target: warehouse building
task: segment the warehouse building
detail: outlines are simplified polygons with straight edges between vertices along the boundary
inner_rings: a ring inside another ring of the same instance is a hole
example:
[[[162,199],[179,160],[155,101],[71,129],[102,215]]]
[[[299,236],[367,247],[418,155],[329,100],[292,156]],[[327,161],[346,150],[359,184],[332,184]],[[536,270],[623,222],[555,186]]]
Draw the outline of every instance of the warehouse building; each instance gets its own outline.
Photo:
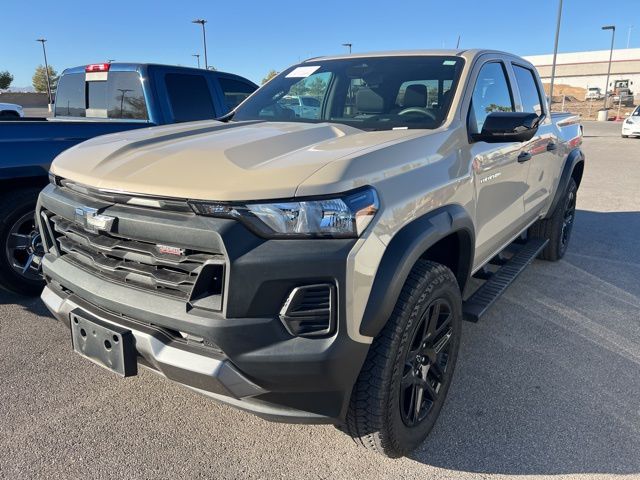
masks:
[[[564,84],[585,89],[599,87],[604,94],[610,50],[567,53],[558,53],[556,67],[556,84]],[[611,74],[607,90],[612,91],[616,80],[629,80],[629,88],[635,93],[636,97],[640,94],[640,48],[614,50],[611,65]],[[550,83],[553,58],[552,54],[524,57],[537,68],[544,83]]]

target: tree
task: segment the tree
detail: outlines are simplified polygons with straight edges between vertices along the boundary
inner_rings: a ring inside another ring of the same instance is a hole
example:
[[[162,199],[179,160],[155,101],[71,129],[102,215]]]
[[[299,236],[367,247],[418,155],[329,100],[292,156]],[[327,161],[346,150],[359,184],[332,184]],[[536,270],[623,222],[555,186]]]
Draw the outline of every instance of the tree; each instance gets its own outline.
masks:
[[[42,65],[38,65],[32,78],[32,83],[35,90],[40,93],[47,92],[47,81],[45,67]],[[52,92],[55,91],[58,79],[57,73],[53,67],[49,64],[48,68],[51,85]]]
[[[266,76],[262,79],[261,84],[263,85],[265,84],[273,78],[278,75],[279,72],[278,72],[274,70],[270,70]]]
[[[14,79],[13,75],[11,75],[9,71],[3,71],[1,72],[0,73],[0,90],[4,89],[8,89]]]
[[[317,75],[309,85],[308,88],[308,94],[317,98],[319,98],[323,96],[327,86],[325,81],[321,77]]]

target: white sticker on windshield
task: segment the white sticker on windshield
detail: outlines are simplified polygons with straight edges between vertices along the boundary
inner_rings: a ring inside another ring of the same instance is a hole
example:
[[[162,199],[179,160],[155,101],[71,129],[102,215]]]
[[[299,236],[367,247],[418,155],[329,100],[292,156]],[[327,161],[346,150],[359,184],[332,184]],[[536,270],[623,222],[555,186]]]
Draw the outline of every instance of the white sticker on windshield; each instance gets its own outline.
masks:
[[[454,65],[457,63],[453,60],[446,60],[443,62],[443,66],[449,66]]]
[[[305,66],[303,67],[298,67],[286,75],[286,78],[305,78],[309,76],[321,67],[319,66]]]

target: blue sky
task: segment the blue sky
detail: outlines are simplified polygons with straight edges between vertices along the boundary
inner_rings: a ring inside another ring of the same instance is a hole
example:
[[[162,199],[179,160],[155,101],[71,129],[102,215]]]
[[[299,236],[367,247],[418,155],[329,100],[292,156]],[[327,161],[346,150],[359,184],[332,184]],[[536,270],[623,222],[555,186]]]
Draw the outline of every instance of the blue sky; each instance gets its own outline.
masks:
[[[393,2],[376,0],[360,1],[264,1],[184,0],[179,2],[162,0],[117,0],[80,2],[69,0],[16,2],[3,0],[0,10],[0,70],[8,70],[16,76],[13,85],[19,87],[30,85],[33,70],[42,60],[42,51],[35,38],[46,36],[49,61],[59,72],[66,67],[98,62],[111,58],[121,61],[132,61],[195,65],[194,53],[202,53],[201,30],[189,22],[198,16],[208,19],[207,29],[209,63],[219,69],[241,74],[257,82],[271,69],[280,70],[307,57],[346,51],[340,44],[351,41],[354,51],[454,47],[459,33],[462,48],[480,47],[507,50],[520,55],[551,53],[558,0],[406,0]],[[640,47],[640,0],[618,0],[608,4],[598,0],[565,0],[560,47],[561,52],[609,48],[610,34],[599,29],[602,24],[612,23],[618,26],[616,48],[626,48],[628,27],[633,24],[630,47]]]

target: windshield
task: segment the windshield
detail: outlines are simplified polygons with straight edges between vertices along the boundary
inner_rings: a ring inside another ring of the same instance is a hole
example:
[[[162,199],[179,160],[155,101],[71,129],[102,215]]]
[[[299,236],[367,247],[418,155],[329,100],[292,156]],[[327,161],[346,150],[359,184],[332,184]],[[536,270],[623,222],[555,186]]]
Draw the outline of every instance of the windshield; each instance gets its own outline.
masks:
[[[463,59],[459,57],[435,56],[393,56],[310,61],[291,67],[270,81],[236,110],[233,121],[260,120],[287,122],[329,122],[340,123],[366,130],[386,130],[396,128],[410,128],[433,129],[438,127],[445,121],[463,64]]]

